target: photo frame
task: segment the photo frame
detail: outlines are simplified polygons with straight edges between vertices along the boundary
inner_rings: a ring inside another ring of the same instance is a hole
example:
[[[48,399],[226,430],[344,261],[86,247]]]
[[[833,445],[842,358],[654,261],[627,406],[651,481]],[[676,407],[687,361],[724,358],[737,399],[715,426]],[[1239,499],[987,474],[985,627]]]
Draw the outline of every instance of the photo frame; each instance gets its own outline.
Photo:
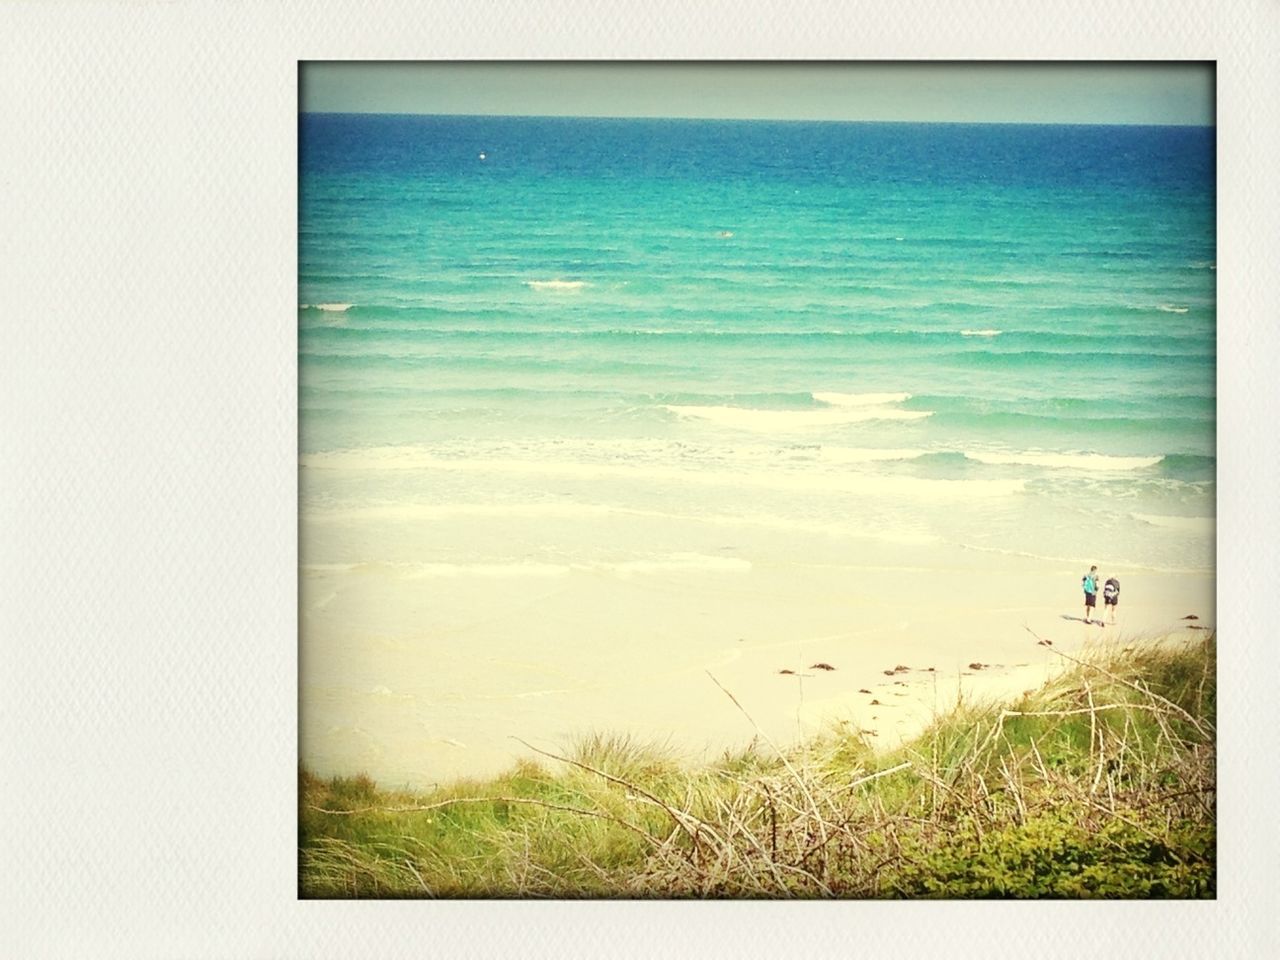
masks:
[[[1275,213],[1268,161],[1276,146],[1275,12],[1255,3],[1142,2],[1079,8],[1051,4],[879,5],[873,17],[819,4],[727,6],[626,5],[607,14],[575,2],[477,14],[464,5],[330,3],[322,10],[171,5],[7,7],[0,11],[9,142],[0,149],[0,174],[20,230],[5,250],[13,272],[14,347],[0,362],[6,429],[0,441],[0,505],[5,521],[4,657],[5,753],[18,784],[0,805],[23,830],[3,841],[9,866],[0,947],[14,954],[72,956],[411,956],[425,949],[490,956],[841,955],[871,947],[908,955],[988,956],[1032,949],[1047,957],[1134,951],[1172,955],[1258,955],[1274,913],[1274,831],[1265,830],[1276,773],[1252,762],[1277,746],[1268,716],[1276,511],[1272,501],[1275,397],[1265,363],[1275,352]],[[1008,58],[1213,59],[1218,63],[1219,369],[1218,604],[1221,636],[1219,899],[1198,904],[370,903],[300,902],[296,896],[296,68],[308,58],[497,59],[534,56],[550,58],[791,59]]]

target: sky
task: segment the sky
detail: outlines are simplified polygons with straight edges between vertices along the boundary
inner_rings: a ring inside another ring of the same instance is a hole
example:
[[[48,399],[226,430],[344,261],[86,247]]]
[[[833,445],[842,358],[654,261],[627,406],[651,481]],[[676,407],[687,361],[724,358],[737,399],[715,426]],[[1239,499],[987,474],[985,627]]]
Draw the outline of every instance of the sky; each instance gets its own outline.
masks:
[[[300,104],[303,112],[403,113],[444,114],[948,122],[1096,123],[1210,125],[1214,124],[1214,67],[1212,62],[861,62],[381,62],[304,62],[300,68]]]

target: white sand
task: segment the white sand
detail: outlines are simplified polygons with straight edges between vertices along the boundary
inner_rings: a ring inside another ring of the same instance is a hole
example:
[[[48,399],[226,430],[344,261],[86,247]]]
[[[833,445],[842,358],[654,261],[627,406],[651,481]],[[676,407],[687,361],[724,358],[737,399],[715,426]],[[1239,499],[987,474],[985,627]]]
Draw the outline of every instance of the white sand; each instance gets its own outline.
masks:
[[[686,567],[558,568],[546,565],[464,569],[304,568],[302,582],[301,716],[302,760],[320,775],[366,772],[384,785],[422,788],[464,777],[492,776],[532,753],[513,738],[559,753],[593,730],[670,744],[679,755],[694,763],[749,744],[758,728],[780,746],[843,723],[887,747],[913,735],[958,697],[1006,700],[1039,685],[1063,665],[1027,628],[1069,653],[1091,642],[1117,642],[1186,629],[1188,613],[1206,628],[1215,623],[1214,586],[1211,574],[1104,569],[1123,581],[1118,625],[1104,628],[1082,624],[1081,565],[1039,561],[923,545],[868,544],[843,564],[753,563],[739,556]],[[732,693],[752,719],[745,717],[714,681]],[[911,671],[886,677],[899,664]]]

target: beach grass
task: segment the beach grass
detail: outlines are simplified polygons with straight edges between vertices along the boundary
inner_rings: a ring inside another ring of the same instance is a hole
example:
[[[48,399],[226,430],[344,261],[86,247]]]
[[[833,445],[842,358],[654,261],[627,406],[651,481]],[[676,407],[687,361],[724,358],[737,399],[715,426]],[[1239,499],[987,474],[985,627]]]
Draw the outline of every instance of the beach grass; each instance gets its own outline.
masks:
[[[1210,898],[1216,893],[1215,822],[1216,639],[1207,631],[1201,639],[1155,641],[1068,658],[1061,676],[1010,704],[959,702],[915,739],[892,751],[875,750],[859,733],[830,732],[784,752],[763,741],[696,768],[685,766],[668,746],[605,733],[590,734],[556,756],[529,746],[529,756],[497,779],[458,782],[424,794],[381,789],[366,776],[319,778],[304,769],[299,772],[299,891],[306,898]]]

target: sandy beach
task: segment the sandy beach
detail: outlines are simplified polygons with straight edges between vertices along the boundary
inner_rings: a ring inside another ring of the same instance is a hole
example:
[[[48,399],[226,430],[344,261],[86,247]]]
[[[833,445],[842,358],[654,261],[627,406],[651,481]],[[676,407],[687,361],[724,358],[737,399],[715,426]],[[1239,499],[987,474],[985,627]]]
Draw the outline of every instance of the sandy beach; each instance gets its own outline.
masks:
[[[648,568],[419,569],[392,577],[374,567],[304,569],[302,623],[308,642],[302,659],[302,758],[320,775],[365,772],[382,784],[423,788],[457,779],[495,774],[533,753],[515,738],[552,753],[567,751],[578,738],[597,732],[665,744],[693,763],[746,747],[758,733],[781,747],[834,728],[859,733],[887,749],[914,735],[960,697],[1002,701],[1039,686],[1064,665],[1055,652],[1211,627],[1215,618],[1213,578],[1205,573],[1110,569],[1124,584],[1116,625],[1084,625],[1079,579],[1088,564],[1066,565],[930,545],[844,544],[846,564],[722,562]]]

